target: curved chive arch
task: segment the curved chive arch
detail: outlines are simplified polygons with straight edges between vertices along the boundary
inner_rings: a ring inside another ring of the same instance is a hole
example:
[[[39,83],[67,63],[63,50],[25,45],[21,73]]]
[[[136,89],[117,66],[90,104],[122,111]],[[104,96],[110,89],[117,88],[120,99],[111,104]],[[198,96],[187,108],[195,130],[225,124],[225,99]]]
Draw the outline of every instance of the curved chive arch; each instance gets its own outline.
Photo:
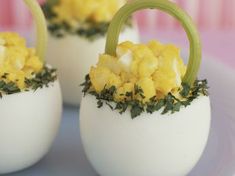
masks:
[[[163,11],[169,14],[177,19],[182,25],[187,34],[190,44],[190,53],[189,60],[186,73],[183,79],[183,83],[188,84],[186,85],[192,86],[197,77],[197,76],[201,62],[201,44],[199,35],[197,30],[190,16],[184,11],[174,3],[167,0],[135,0],[128,3],[121,8],[116,14],[113,18],[108,30],[106,42],[105,53],[111,55],[116,56],[116,49],[118,42],[118,38],[122,27],[125,22],[132,13],[136,11],[149,8],[152,9],[158,9]]]
[[[47,27],[45,17],[39,4],[37,1],[38,0],[24,0],[24,1],[30,10],[35,21],[36,25],[37,34],[36,47],[36,53],[40,60],[44,62],[45,55],[47,44]]]

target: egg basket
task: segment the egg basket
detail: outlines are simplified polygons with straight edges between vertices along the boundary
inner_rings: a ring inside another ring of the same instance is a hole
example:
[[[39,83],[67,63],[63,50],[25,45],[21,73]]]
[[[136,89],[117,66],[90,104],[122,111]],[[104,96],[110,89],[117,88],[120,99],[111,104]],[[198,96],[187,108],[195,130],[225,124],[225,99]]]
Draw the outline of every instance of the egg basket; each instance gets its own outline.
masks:
[[[77,106],[79,105],[82,97],[81,89],[82,88],[78,86],[83,82],[83,79],[89,70],[90,66],[96,64],[96,56],[101,53],[105,44],[105,36],[101,36],[92,40],[76,34],[72,34],[68,33],[62,37],[56,37],[49,32],[48,48],[47,55],[47,61],[51,64],[58,68],[58,74],[61,84],[63,100],[66,104]],[[128,38],[133,41],[139,42],[139,38],[137,28],[134,24],[132,27],[127,26],[120,34],[120,40],[124,41],[124,39]]]
[[[59,82],[57,79],[55,82],[51,82],[48,86],[44,86],[36,90],[37,91],[31,90],[4,96],[0,99],[0,174],[15,172],[31,166],[40,160],[49,150],[54,140],[58,130],[61,118],[62,106],[62,100]],[[36,0],[25,0],[25,2],[31,10],[37,25],[37,47],[36,52],[40,59],[44,59],[45,46],[47,41],[46,38],[46,26],[43,14]]]
[[[208,96],[200,96],[196,99],[188,106],[183,108],[178,112],[171,114],[162,114],[158,111],[150,114],[144,112],[136,118],[132,119],[127,111],[120,115],[117,111],[113,111],[107,105],[97,109],[96,97],[91,95],[85,95],[82,100],[80,112],[80,127],[82,142],[87,156],[94,169],[102,176],[180,176],[187,175],[197,163],[202,154],[207,142],[210,126],[210,101]],[[182,82],[192,87],[197,76],[201,60],[201,45],[197,30],[189,16],[174,3],[167,0],[136,0],[127,4],[118,11],[111,23],[108,32],[105,53],[110,55],[115,56],[119,33],[123,24],[127,19],[129,15],[136,11],[148,8],[161,10],[169,14],[179,20],[186,32],[190,42],[190,53],[188,65],[186,73]]]

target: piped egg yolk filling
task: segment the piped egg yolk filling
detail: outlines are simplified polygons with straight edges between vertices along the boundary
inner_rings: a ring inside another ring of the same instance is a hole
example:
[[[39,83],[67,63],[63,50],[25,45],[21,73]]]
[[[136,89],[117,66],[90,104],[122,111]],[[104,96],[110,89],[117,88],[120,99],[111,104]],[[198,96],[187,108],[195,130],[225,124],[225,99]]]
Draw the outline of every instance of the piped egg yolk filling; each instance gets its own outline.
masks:
[[[56,22],[66,22],[72,26],[76,26],[78,21],[79,22],[90,21],[97,23],[106,22],[110,22],[115,13],[117,12],[119,8],[125,4],[126,0],[59,0],[58,4],[54,6],[52,10],[56,14],[55,21]]]
[[[118,53],[116,57],[104,54],[100,55],[99,60],[96,66],[91,68],[89,74],[93,89],[99,94],[104,88],[109,88],[113,86],[116,88],[115,99],[117,101],[121,101],[126,98],[126,93],[134,92],[136,86],[141,88],[144,96],[143,101],[147,102],[153,97],[162,98],[170,92],[174,93],[177,89],[178,90],[181,86],[182,79],[186,71],[186,67],[183,62],[182,58],[180,56],[180,50],[176,46],[169,44],[164,45],[159,42],[155,41],[151,41],[147,44],[134,44],[128,41],[122,43],[118,45],[116,53]],[[137,99],[140,97],[136,97]]]
[[[16,33],[4,32],[0,34],[0,80],[2,80],[6,82],[6,83],[10,82],[14,82],[21,90],[25,88],[25,79],[28,78],[32,78],[34,74],[39,72],[43,69],[43,64],[36,55],[35,53],[35,49],[31,48],[27,48],[25,40]]]

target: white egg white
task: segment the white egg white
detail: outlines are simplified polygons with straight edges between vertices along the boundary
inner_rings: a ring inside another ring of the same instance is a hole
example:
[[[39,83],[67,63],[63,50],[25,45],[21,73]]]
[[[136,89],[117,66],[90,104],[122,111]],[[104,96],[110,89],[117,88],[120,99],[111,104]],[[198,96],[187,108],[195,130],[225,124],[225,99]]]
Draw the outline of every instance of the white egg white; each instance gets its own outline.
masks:
[[[97,172],[102,176],[183,176],[188,174],[198,161],[204,149],[207,142],[210,126],[211,113],[210,108],[210,102],[209,97],[202,96],[193,101],[191,105],[182,109],[178,112],[171,114],[162,115],[160,111],[152,114],[144,113],[134,119],[131,119],[129,110],[121,115],[116,111],[111,110],[107,105],[101,108],[97,108],[96,100],[94,96],[88,95],[82,99],[80,114],[80,124],[81,136],[87,157]]]
[[[58,75],[61,83],[62,89],[63,98],[64,102],[68,104],[77,105],[80,103],[82,95],[81,90],[83,89],[79,85],[84,81],[85,75],[89,73],[90,67],[95,65],[98,61],[99,55],[100,54],[104,53],[105,44],[106,40],[106,37],[102,37],[94,41],[90,41],[84,38],[80,37],[76,35],[67,35],[64,37],[59,39],[54,37],[49,34],[47,61],[52,65],[58,68]],[[129,40],[137,43],[139,40],[138,32],[136,28],[126,28],[120,35],[120,41],[124,41]]]
[[[3,174],[17,171],[28,167],[39,161],[48,151],[55,137],[58,130],[61,119],[62,107],[62,97],[59,82],[50,83],[49,87],[44,87],[35,91],[31,90],[26,92],[22,92],[10,95],[4,95],[0,100],[0,174]]]

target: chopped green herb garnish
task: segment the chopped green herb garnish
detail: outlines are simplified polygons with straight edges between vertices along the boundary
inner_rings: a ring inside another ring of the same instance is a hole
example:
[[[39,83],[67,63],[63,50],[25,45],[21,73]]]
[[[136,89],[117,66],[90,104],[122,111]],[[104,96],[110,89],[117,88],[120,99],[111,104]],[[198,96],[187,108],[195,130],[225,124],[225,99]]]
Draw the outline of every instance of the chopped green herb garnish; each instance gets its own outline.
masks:
[[[30,89],[35,90],[36,92],[36,90],[45,86],[48,87],[49,85],[49,83],[53,82],[57,79],[56,70],[57,69],[50,68],[46,66],[44,66],[44,68],[32,78],[27,79],[27,78],[25,79],[26,89],[25,89],[26,91]],[[22,91],[17,85],[15,82],[8,82],[8,83],[3,80],[0,80],[0,98],[5,94],[7,95],[17,93]],[[2,76],[2,79],[7,77],[8,74],[7,73]]]
[[[49,85],[49,83],[53,82],[57,79],[56,70],[57,69],[46,67],[48,66],[45,66],[42,71],[36,74],[34,78],[30,79],[25,79],[25,82],[28,88],[30,88],[34,90],[38,90],[36,89],[41,88],[44,86],[48,87]]]
[[[61,23],[54,23],[52,22],[56,15],[52,10],[52,8],[57,2],[52,3],[48,3],[51,1],[47,2],[42,6],[42,8],[46,17],[48,21],[48,29],[52,35],[58,38],[60,38],[66,35],[66,34],[77,35],[86,38],[90,40],[93,40],[106,35],[109,25],[110,24],[106,22],[100,23],[95,23],[92,21],[78,22],[78,24],[76,28],[71,26],[65,22]],[[131,27],[132,25],[131,18],[129,18],[126,23],[127,26]]]
[[[7,83],[1,80],[0,83],[0,98],[1,98],[3,93],[12,94],[20,92],[20,90],[14,82],[11,82]]]
[[[128,108],[130,108],[131,118],[135,118],[140,115],[144,112],[150,113],[151,114],[162,109],[162,114],[180,112],[181,107],[185,107],[191,104],[191,102],[197,98],[202,95],[204,96],[208,96],[208,91],[207,80],[196,80],[191,88],[187,84],[182,84],[182,90],[180,91],[181,99],[175,97],[172,93],[168,93],[165,97],[161,99],[157,99],[157,97],[152,97],[149,102],[145,103],[142,102],[141,99],[143,100],[145,98],[143,94],[143,90],[135,84],[134,92],[127,92],[124,100],[119,102],[115,101],[114,97],[116,92],[116,87],[113,86],[109,88],[104,87],[104,88],[99,94],[91,89],[92,86],[89,75],[87,75],[84,83],[80,85],[83,86],[83,91],[84,95],[89,94],[95,96],[97,100],[97,107],[100,108],[106,104],[113,110],[117,110],[121,114],[127,111]],[[134,95],[141,98],[138,100],[134,98]]]

